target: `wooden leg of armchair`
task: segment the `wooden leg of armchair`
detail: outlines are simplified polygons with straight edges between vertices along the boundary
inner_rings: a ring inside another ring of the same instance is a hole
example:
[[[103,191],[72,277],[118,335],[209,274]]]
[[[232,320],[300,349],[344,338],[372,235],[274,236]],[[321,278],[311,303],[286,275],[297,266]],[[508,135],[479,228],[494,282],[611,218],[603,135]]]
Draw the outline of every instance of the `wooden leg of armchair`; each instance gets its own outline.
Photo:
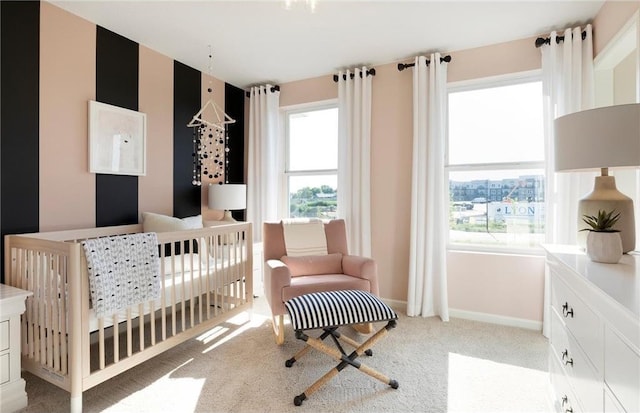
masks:
[[[284,342],[284,315],[280,314],[282,315],[272,316],[272,324],[275,335],[276,344],[281,346]]]
[[[352,326],[356,331],[362,334],[371,334],[373,331],[373,324],[371,323],[365,323],[363,324],[356,324]]]

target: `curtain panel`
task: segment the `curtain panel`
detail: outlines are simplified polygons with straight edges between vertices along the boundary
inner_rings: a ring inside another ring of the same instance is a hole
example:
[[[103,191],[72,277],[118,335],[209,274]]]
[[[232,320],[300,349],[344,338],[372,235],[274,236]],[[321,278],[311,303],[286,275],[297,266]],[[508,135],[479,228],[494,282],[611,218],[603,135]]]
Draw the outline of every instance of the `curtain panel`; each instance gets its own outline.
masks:
[[[273,89],[271,84],[251,87],[250,94],[249,129],[248,144],[247,213],[247,220],[253,223],[253,236],[255,242],[262,242],[262,222],[267,221],[275,221],[278,217],[279,171],[282,163],[283,145],[279,136],[279,90]]]
[[[366,67],[351,70],[339,71],[338,78],[339,132],[338,137],[338,217],[346,219],[348,247],[351,254],[371,257],[370,169],[371,143],[370,135],[371,123],[371,99],[372,79]]]
[[[446,247],[448,236],[448,187],[444,168],[445,158],[445,144],[447,124],[447,62],[440,62],[440,53],[434,53],[429,56],[430,65],[427,67],[427,56],[416,56],[413,77],[413,150],[411,196],[411,220],[409,278],[407,312],[408,316],[439,316],[444,322],[449,320],[447,289]]]
[[[541,48],[542,60],[545,147],[546,203],[545,242],[551,244],[577,244],[578,229],[578,200],[592,189],[596,173],[586,172],[556,173],[554,169],[555,160],[554,143],[554,120],[558,117],[575,112],[593,108],[595,99],[594,94],[594,75],[592,25],[584,27],[568,28],[562,32],[553,31],[550,35],[550,44]],[[549,337],[550,319],[548,313],[550,292],[548,268],[545,268],[545,283],[543,315],[543,335]],[[557,42],[558,36],[564,36],[564,41]],[[586,36],[582,40],[583,30]]]

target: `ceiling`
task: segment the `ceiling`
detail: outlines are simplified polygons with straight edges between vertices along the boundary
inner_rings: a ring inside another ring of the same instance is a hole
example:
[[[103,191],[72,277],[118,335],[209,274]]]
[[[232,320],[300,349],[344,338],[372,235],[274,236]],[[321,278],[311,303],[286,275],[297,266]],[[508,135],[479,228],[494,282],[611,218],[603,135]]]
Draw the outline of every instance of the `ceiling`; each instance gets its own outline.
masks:
[[[399,61],[407,61],[417,54],[434,51],[450,52],[539,35],[590,21],[598,12],[605,0],[467,1],[374,1],[318,0],[315,12],[311,12],[304,0],[298,0],[287,11],[284,0],[236,1],[141,0],[127,1],[73,1],[51,0],[53,4],[181,62],[241,88],[255,84],[269,82],[277,84],[330,74],[340,69],[366,64],[372,66]],[[209,60],[209,45],[214,56]]]

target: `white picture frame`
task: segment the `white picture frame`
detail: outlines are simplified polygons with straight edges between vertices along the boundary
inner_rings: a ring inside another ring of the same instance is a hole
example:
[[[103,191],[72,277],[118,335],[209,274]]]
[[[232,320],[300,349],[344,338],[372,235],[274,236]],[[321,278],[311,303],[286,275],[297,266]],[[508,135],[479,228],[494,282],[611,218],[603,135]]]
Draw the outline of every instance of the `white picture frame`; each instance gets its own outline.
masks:
[[[89,101],[89,171],[93,173],[142,176],[146,175],[146,114],[131,110],[95,101]]]

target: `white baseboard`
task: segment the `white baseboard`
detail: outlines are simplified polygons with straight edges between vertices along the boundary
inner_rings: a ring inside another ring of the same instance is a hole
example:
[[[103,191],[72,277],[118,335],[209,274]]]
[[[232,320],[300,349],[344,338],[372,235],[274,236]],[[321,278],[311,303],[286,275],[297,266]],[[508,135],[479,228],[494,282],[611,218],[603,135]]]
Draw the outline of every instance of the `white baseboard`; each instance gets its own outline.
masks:
[[[477,312],[449,308],[449,316],[451,317],[496,324],[521,328],[537,331],[542,331],[542,322],[531,320],[499,315],[494,314]]]
[[[487,313],[478,312],[449,308],[449,317],[459,318],[469,320],[489,323],[538,331],[542,331],[542,321],[537,321],[506,316]],[[382,298],[382,300],[393,309],[398,310],[406,311],[407,302],[405,301]]]

